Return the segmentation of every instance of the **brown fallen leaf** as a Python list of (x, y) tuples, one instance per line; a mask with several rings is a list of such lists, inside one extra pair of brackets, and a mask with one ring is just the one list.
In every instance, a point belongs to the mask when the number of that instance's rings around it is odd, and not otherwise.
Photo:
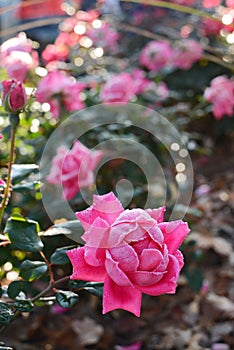
[(92, 319), (88, 317), (86, 317), (82, 320), (73, 320), (71, 324), (73, 330), (79, 337), (80, 343), (83, 345), (90, 345), (97, 344), (101, 338), (104, 332), (104, 327), (98, 324)]

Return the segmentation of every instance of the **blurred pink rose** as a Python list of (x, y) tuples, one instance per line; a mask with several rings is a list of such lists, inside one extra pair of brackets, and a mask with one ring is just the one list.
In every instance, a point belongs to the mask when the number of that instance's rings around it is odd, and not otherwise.
[(196, 0), (172, 0), (172, 2), (178, 4), (178, 5), (191, 6), (195, 4)]
[(215, 7), (220, 5), (221, 1), (222, 0), (203, 0), (203, 3), (202, 4), (204, 8), (210, 8)]
[(0, 178), (0, 185), (1, 187), (5, 187), (6, 185), (5, 181)]
[(59, 184), (63, 186), (64, 196), (67, 199), (71, 199), (79, 192), (80, 188), (84, 188), (94, 184), (94, 174), (93, 172), (97, 165), (103, 154), (101, 151), (92, 151), (83, 145), (80, 141), (76, 141), (73, 146), (71, 150), (64, 146), (58, 148), (56, 156), (52, 160), (52, 166), (50, 170), (50, 174), (46, 177), (48, 182), (54, 184)]
[(69, 53), (69, 49), (67, 45), (61, 44), (50, 44), (46, 46), (42, 53), (42, 57), (46, 65), (47, 64), (50, 62), (57, 61), (65, 61), (68, 59)]
[(48, 73), (48, 75), (41, 79), (38, 85), (37, 90), (35, 94), (37, 100), (41, 103), (46, 102), (50, 104), (52, 114), (56, 118), (58, 118), (60, 111), (60, 106), (63, 106), (66, 110), (70, 111), (74, 111), (82, 109), (84, 107), (84, 103), (81, 99), (80, 94), (84, 89), (86, 85), (82, 83), (77, 83), (73, 77), (69, 76), (60, 71), (54, 71)]
[(125, 103), (129, 102), (134, 95), (135, 91), (134, 82), (130, 74), (125, 72), (123, 72), (123, 73), (111, 76), (107, 82), (106, 82), (102, 88), (100, 95), (100, 97), (102, 101), (107, 103), (116, 102), (121, 102)]
[(206, 88), (204, 93), (204, 97), (205, 99), (213, 104), (212, 109), (214, 116), (217, 120), (221, 119), (224, 115), (233, 116), (234, 110), (234, 82), (224, 75), (223, 76), (219, 76), (215, 78), (211, 81), (210, 87)]
[(155, 87), (155, 83), (145, 77), (145, 73), (143, 70), (139, 69), (134, 69), (131, 74), (132, 80), (133, 78), (135, 94), (140, 94), (147, 90), (152, 89)]
[(223, 24), (220, 22), (216, 20), (214, 20), (210, 18), (203, 18), (202, 21), (203, 33), (204, 31), (203, 35), (207, 36), (212, 35), (217, 35), (219, 34), (221, 29), (223, 28)]
[(2, 97), (3, 105), (6, 111), (10, 113), (15, 113), (19, 111), (25, 104), (27, 101), (27, 97), (25, 89), (23, 83), (18, 81), (18, 82), (14, 80), (3, 80), (2, 83), (3, 90)]
[(0, 141), (3, 137), (3, 136), (0, 132)]
[(117, 345), (115, 348), (115, 350), (140, 350), (142, 347), (142, 343), (140, 342), (136, 342), (138, 343), (135, 343), (131, 345), (127, 346), (123, 346)]
[(102, 196), (96, 195), (92, 206), (87, 209), (76, 214), (86, 232), (82, 237), (86, 244), (82, 247), (67, 251), (68, 256), (73, 266), (73, 272), (71, 279), (84, 280), (98, 282), (104, 282), (103, 305), (103, 313), (118, 309), (124, 309), (140, 317), (142, 293), (155, 296), (166, 293), (175, 293), (179, 273), (184, 263), (182, 254), (178, 249), (189, 231), (188, 224), (180, 220), (169, 222), (163, 222), (165, 208), (143, 210), (141, 209), (124, 210), (121, 204), (112, 192)]
[(93, 27), (87, 31), (86, 35), (93, 41), (94, 45), (94, 46), (103, 48), (105, 51), (114, 53), (118, 50), (118, 46), (117, 41), (119, 38), (119, 33), (111, 27), (109, 23), (102, 22), (102, 25), (98, 28), (93, 28)]
[(192, 67), (192, 65), (202, 57), (203, 51), (202, 47), (201, 47), (200, 43), (192, 39), (184, 39), (179, 42), (179, 46), (174, 50), (171, 58), (173, 66), (182, 69), (186, 70)]
[(38, 53), (32, 49), (31, 42), (24, 33), (20, 33), (17, 37), (12, 38), (6, 41), (2, 44), (0, 48), (1, 62), (2, 67), (6, 69), (7, 73), (10, 78), (15, 79), (19, 81), (24, 81), (29, 70), (33, 69), (38, 66), (39, 62), (38, 57)]
[(144, 47), (141, 53), (140, 57), (140, 61), (141, 65), (145, 66), (147, 69), (155, 71), (159, 71), (163, 68), (170, 65), (171, 57), (172, 53), (172, 49), (169, 44), (169, 43), (161, 41), (151, 41)]

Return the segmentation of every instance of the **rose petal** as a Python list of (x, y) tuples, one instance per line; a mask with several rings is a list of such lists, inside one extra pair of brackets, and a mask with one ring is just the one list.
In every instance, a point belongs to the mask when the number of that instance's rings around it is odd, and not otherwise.
[(139, 317), (140, 313), (142, 294), (140, 291), (131, 286), (120, 286), (114, 283), (114, 282), (108, 275), (104, 282), (103, 306), (103, 314), (116, 309), (122, 309), (130, 312), (134, 314)]
[(164, 214), (166, 210), (166, 207), (164, 206), (162, 207), (161, 207), (157, 209), (147, 209), (146, 211), (153, 219), (157, 221), (157, 223), (159, 223), (163, 222), (164, 218)]
[(84, 256), (85, 252), (85, 248), (83, 247), (81, 248), (77, 248), (67, 251), (67, 254), (72, 264), (73, 268), (73, 273), (70, 278), (76, 280), (82, 280), (96, 282), (103, 282), (105, 278), (106, 274), (105, 268), (104, 266), (96, 267), (89, 265), (85, 260)]
[(97, 266), (104, 266), (105, 263), (106, 253), (105, 249), (100, 248), (96, 248), (92, 247), (86, 245), (85, 248), (84, 258), (88, 265)]
[(181, 269), (180, 265), (176, 257), (175, 257), (171, 255), (169, 257), (169, 262), (167, 267), (167, 271), (163, 276), (163, 277), (159, 282), (154, 285), (150, 286), (137, 286), (138, 289), (143, 293), (155, 296), (167, 293), (175, 293), (176, 289), (178, 276)]
[(145, 271), (143, 270), (147, 271), (151, 270), (156, 269), (161, 262), (163, 258), (163, 257), (162, 253), (158, 250), (152, 249), (146, 249), (144, 250), (143, 250), (140, 256), (140, 264), (138, 268), (138, 270)]
[(97, 217), (93, 222), (91, 228), (83, 234), (82, 238), (89, 246), (97, 248), (106, 248), (108, 247), (109, 225), (106, 221), (99, 217)]
[(172, 254), (177, 250), (183, 241), (184, 239), (190, 231), (190, 230), (187, 223), (182, 221), (183, 220), (179, 220), (177, 221), (159, 223), (158, 226), (161, 230), (164, 236), (164, 243), (167, 245), (169, 253)]
[(110, 193), (103, 195), (94, 195), (94, 201), (92, 206), (85, 210), (80, 212), (77, 212), (76, 214), (81, 223), (85, 230), (89, 229), (93, 222), (97, 217), (99, 217), (105, 220), (111, 225), (124, 210), (122, 206), (122, 205), (112, 191)]
[(130, 271), (136, 271), (138, 267), (139, 263), (139, 260), (137, 255), (134, 249), (129, 245), (126, 244), (121, 246), (112, 248), (110, 250), (111, 255), (113, 259), (119, 263), (119, 268), (127, 272)]
[(118, 262), (114, 261), (111, 255), (107, 250), (106, 253), (106, 259), (105, 264), (106, 272), (113, 281), (120, 286), (130, 286), (131, 284), (131, 283), (127, 276), (121, 269)]
[(157, 272), (139, 271), (135, 271), (137, 272), (132, 272), (128, 273), (128, 276), (134, 286), (135, 285), (138, 289), (138, 286), (150, 286), (154, 285), (160, 281), (163, 277), (163, 274), (167, 272)]

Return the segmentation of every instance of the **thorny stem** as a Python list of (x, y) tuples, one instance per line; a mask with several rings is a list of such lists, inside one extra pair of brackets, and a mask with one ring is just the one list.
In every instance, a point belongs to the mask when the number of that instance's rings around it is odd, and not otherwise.
[(55, 287), (59, 284), (69, 280), (70, 278), (70, 276), (66, 276), (62, 278), (56, 281), (55, 281), (51, 284), (45, 289), (38, 294), (29, 300), (32, 302), (34, 302), (41, 298), (43, 296), (44, 296)]
[(43, 259), (48, 267), (50, 279), (50, 285), (53, 285), (54, 283), (54, 275), (52, 269), (52, 267), (50, 263), (43, 252), (41, 251), (40, 250), (40, 254)]
[(0, 206), (0, 227), (1, 225), (4, 211), (7, 205), (10, 195), (11, 177), (12, 168), (14, 159), (14, 155), (15, 139), (16, 135), (17, 125), (12, 125), (11, 134), (10, 152), (9, 159), (9, 163), (7, 176), (6, 185), (4, 193), (2, 202)]

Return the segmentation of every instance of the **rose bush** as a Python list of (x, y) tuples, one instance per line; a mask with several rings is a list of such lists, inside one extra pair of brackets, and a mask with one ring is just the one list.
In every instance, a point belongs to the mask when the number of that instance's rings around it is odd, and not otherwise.
[(120, 308), (131, 312), (140, 317), (141, 299), (143, 293), (155, 296), (166, 293), (175, 293), (178, 277), (183, 264), (183, 256), (178, 249), (184, 239), (189, 232), (188, 224), (182, 221), (163, 222), (165, 207), (157, 209), (139, 209), (125, 210), (114, 194), (110, 193), (102, 196), (94, 196), (93, 206), (76, 214), (85, 230), (83, 239), (86, 243), (84, 247), (74, 249), (67, 252), (73, 266), (73, 272), (71, 279), (78, 279), (97, 282), (104, 282), (103, 307), (103, 313)]

